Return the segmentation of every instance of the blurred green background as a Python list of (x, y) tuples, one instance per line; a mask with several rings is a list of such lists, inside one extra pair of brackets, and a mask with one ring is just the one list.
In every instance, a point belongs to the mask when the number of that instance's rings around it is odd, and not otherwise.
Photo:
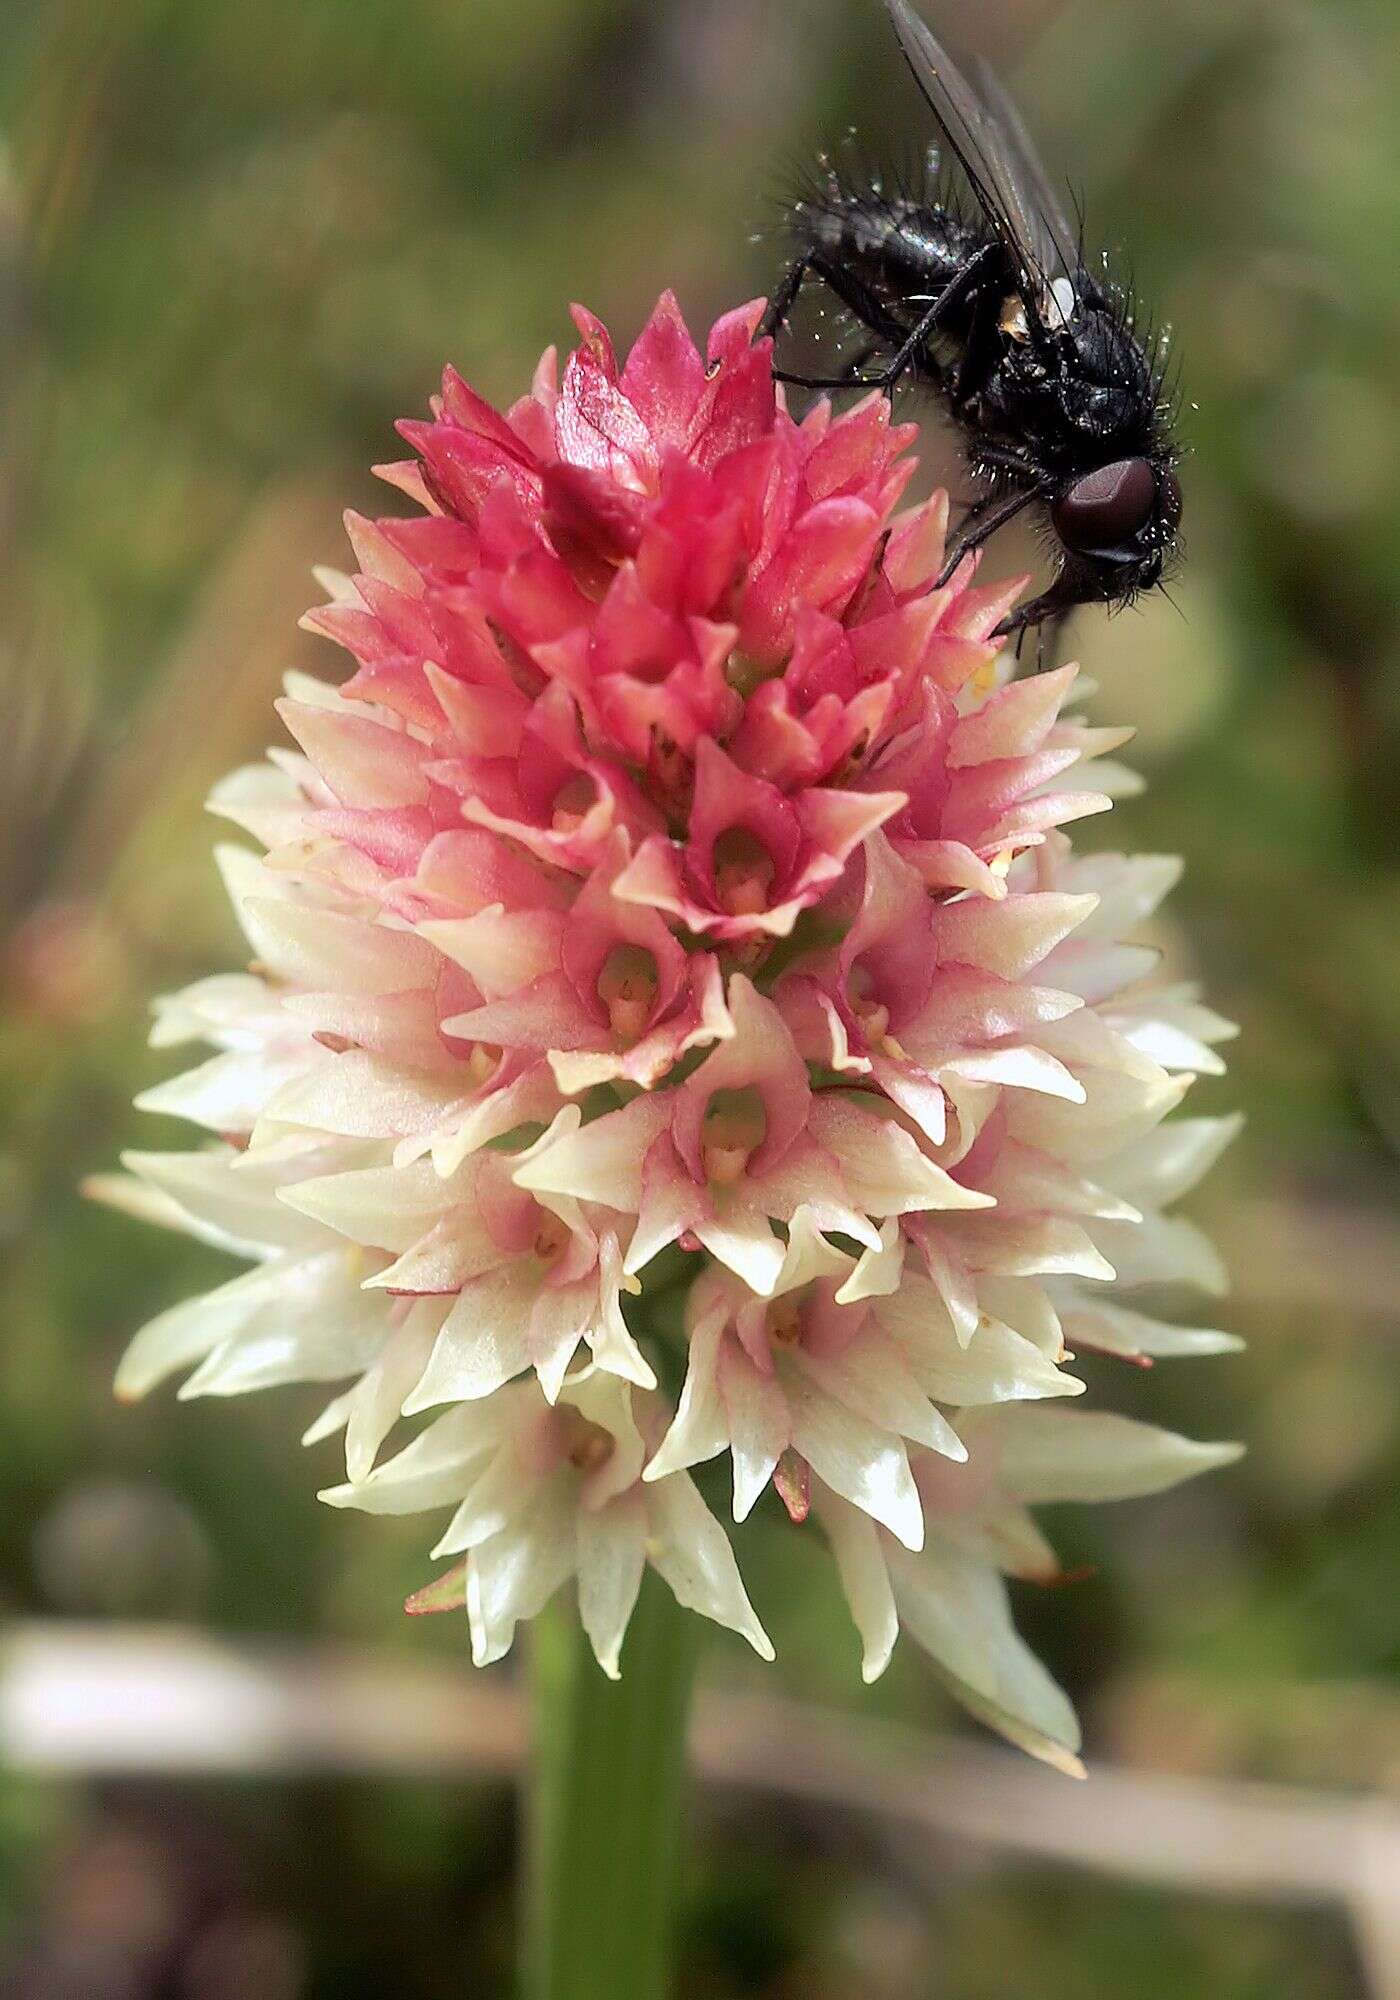
[[(696, 324), (772, 282), (771, 199), (791, 167), (855, 126), (869, 151), (902, 155), (924, 126), (870, 0), (15, 0), (0, 13), (0, 700), (0, 1617), (180, 1620), (223, 1632), (467, 1658), (464, 1628), (405, 1626), (395, 1606), (425, 1574), (421, 1527), (331, 1515), (312, 1496), (332, 1465), (294, 1445), (317, 1396), (116, 1410), (109, 1377), (126, 1336), (156, 1309), (221, 1274), (213, 1255), (83, 1206), (74, 1185), (126, 1143), (178, 1140), (127, 1105), (165, 1067), (143, 1047), (148, 998), (235, 956), (199, 803), (211, 780), (269, 740), (269, 702), (290, 662), (338, 672), (338, 657), (295, 632), (316, 561), (342, 561), (341, 507), (394, 509), (367, 472), (449, 359), (493, 398), (512, 397), (577, 296), (628, 337), (665, 283)], [(1200, 1434), (1248, 1439), (1244, 1466), (1166, 1499), (1052, 1523), (1084, 1583), (1019, 1605), (1026, 1629), (1084, 1708), (1092, 1754), (1141, 1768), (1400, 1792), (1400, 1061), (1400, 678), (1397, 669), (1400, 18), (1389, 0), (993, 0), (963, 13), (929, 14), (1012, 76), (1051, 161), (1074, 178), (1106, 244), (1129, 243), (1140, 288), (1175, 329), (1187, 386), (1189, 560), (1175, 597), (1112, 623), (1083, 616), (1069, 646), (1100, 680), (1099, 718), (1134, 722), (1149, 789), (1087, 838), (1184, 852), (1189, 868), (1160, 941), (1244, 1027), (1228, 1079), (1199, 1086), (1199, 1109), (1246, 1108), (1249, 1128), (1196, 1203), (1236, 1274), (1225, 1322), (1249, 1338), (1244, 1357), (1089, 1374), (1117, 1403)], [(0, 1771), (0, 1990), (27, 2000), (309, 2000), (509, 1993), (513, 1824), (506, 1791), (413, 1781), (66, 1784)], [(1369, 1990), (1343, 1922), (1018, 1864), (962, 1867), (952, 1846), (938, 1889), (862, 1828), (752, 1813), (702, 1822), (687, 1915), (686, 1994), (836, 2000), (1074, 2000), (1098, 1994), (1337, 2000)], [(749, 1568), (787, 1692), (956, 1728), (910, 1650), (868, 1696), (827, 1563), (758, 1529)]]

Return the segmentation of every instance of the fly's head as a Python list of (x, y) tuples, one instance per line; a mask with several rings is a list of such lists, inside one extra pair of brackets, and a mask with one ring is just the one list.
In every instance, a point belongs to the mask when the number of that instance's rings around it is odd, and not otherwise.
[(1157, 584), (1174, 549), (1182, 513), (1182, 491), (1168, 455), (1139, 454), (1113, 460), (1072, 476), (1050, 502), (1050, 520), (1063, 550), (1066, 574), (1074, 580), (1077, 600), (1123, 601)]
[(1174, 467), (1177, 454), (1165, 429), (1160, 404), (1160, 382), (1130, 323), (1111, 302), (1088, 306), (1062, 334), (1059, 394), (1063, 467), (1050, 498), (1050, 520), (1062, 549), (1065, 571), (1080, 600), (1123, 601), (1157, 584), (1175, 550), (1182, 513), (1182, 492)]

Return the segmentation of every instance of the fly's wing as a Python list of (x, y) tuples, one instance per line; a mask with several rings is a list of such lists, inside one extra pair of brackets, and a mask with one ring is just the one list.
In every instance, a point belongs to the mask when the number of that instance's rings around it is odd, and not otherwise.
[(1017, 215), (1024, 223), (1027, 237), (1038, 238), (1050, 275), (1062, 274), (1073, 279), (1081, 261), (1079, 233), (1069, 222), (1019, 110), (986, 59), (978, 59), (974, 67), (982, 99), (1004, 142), (1008, 169), (1008, 193), (1015, 198)]
[(885, 0), (893, 25), (916, 82), (943, 130), (978, 203), (1022, 271), (1033, 303), (1056, 324), (1063, 320), (1063, 308), (1053, 289), (1058, 278), (1074, 282), (1078, 265), (1077, 242), (1048, 183), (1020, 115), (987, 70), (981, 74), (985, 96), (979, 96), (907, 0)]

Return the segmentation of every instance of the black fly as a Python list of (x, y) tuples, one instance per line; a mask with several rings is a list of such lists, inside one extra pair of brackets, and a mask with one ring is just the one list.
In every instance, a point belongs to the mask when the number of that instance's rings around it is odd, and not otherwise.
[(907, 377), (937, 392), (964, 433), (970, 466), (989, 486), (961, 521), (948, 567), (1022, 511), (1035, 505), (1053, 532), (1058, 568), (1052, 586), (1004, 620), (1002, 634), (1059, 621), (1081, 603), (1118, 606), (1158, 583), (1176, 547), (1182, 504), (1160, 354), (1150, 354), (1134, 332), (1129, 304), (1085, 264), (1081, 238), (1067, 223), (1016, 109), (983, 67), (976, 92), (905, 0), (886, 0), (903, 52), (974, 200), (961, 212), (948, 189), (888, 194), (877, 184), (849, 185), (833, 172), (788, 210), (788, 228), (797, 252), (765, 315), (764, 331), (782, 327), (808, 274), (822, 280), (861, 325), (865, 342), (852, 367), (837, 377), (782, 376), (806, 387), (878, 386), (888, 391)]

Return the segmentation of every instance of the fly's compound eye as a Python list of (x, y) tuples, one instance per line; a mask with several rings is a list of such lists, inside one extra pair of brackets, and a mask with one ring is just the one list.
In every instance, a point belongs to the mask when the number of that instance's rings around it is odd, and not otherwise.
[[(1056, 533), (1069, 550), (1082, 555), (1126, 559), (1138, 555), (1137, 538), (1159, 510), (1158, 477), (1148, 460), (1139, 457), (1113, 462), (1077, 479), (1055, 503), (1050, 513)], [(1179, 520), (1181, 499), (1178, 483), (1170, 473), (1162, 481), (1160, 507), (1165, 518)]]

